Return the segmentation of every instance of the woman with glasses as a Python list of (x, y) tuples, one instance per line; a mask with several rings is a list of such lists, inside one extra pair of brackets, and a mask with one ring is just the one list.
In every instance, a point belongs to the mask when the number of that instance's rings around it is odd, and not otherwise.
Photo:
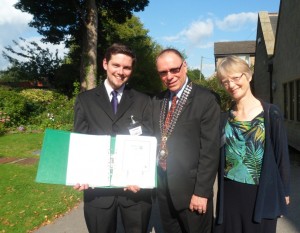
[(287, 139), (282, 116), (278, 107), (274, 105), (259, 100), (251, 93), (250, 82), (252, 79), (252, 72), (245, 61), (235, 56), (228, 56), (221, 61), (217, 69), (217, 76), (221, 84), (231, 96), (234, 101), (234, 103), (229, 111), (223, 114), (221, 122), (222, 129), (221, 140), (221, 154), (218, 178), (218, 187), (217, 218), (214, 233), (276, 233), (277, 218), (286, 213), (286, 208), (289, 203), (290, 187), (290, 168)]

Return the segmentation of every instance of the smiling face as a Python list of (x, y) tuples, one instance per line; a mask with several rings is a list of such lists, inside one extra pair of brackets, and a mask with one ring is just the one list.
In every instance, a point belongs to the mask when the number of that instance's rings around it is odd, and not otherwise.
[(156, 62), (157, 70), (163, 83), (170, 91), (174, 92), (178, 92), (183, 86), (186, 80), (187, 67), (186, 62), (182, 60), (182, 58), (173, 52), (165, 52), (158, 57)]
[(252, 78), (252, 72), (247, 63), (242, 59), (238, 57), (234, 56), (228, 56), (222, 60), (218, 66), (217, 71), (217, 76), (219, 80), (222, 85), (235, 101), (241, 100), (242, 98), (247, 96), (252, 95), (250, 85)]
[(223, 76), (219, 78), (219, 79), (223, 86), (235, 101), (237, 101), (245, 97), (249, 95), (247, 94), (251, 94), (250, 82), (252, 78), (248, 73), (238, 72), (234, 72), (232, 73), (224, 74)]
[(128, 81), (132, 73), (133, 67), (133, 58), (127, 55), (119, 53), (119, 54), (110, 55), (112, 56), (108, 62), (105, 58), (103, 61), (103, 68), (106, 70), (107, 74), (107, 78), (108, 82), (113, 89), (116, 90), (118, 89)]

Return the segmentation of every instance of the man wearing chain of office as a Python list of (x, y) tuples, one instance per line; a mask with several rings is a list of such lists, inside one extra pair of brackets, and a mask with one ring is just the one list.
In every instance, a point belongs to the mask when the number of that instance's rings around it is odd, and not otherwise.
[(158, 184), (157, 193), (158, 201), (163, 228), (166, 233), (188, 232), (207, 233), (211, 232), (213, 217), (213, 184), (216, 176), (219, 159), (219, 120), (220, 114), (219, 99), (217, 95), (209, 90), (193, 83), (187, 78), (187, 64), (182, 55), (177, 49), (169, 48), (160, 52), (156, 60), (156, 67), (162, 83), (168, 88), (153, 99), (154, 109), (154, 124), (155, 133), (159, 141), (158, 156)]

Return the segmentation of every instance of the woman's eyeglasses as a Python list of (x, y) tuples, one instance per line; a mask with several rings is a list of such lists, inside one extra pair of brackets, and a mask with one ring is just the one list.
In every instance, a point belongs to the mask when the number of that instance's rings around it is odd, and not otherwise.
[(221, 81), (222, 86), (227, 87), (229, 87), (230, 82), (232, 82), (236, 84), (237, 83), (238, 83), (244, 74), (243, 72), (241, 75), (237, 77), (233, 77), (223, 81)]

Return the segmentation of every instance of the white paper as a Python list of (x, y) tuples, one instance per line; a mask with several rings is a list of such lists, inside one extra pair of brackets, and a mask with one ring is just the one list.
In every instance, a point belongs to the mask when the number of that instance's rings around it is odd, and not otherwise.
[(156, 185), (155, 177), (156, 179), (156, 138), (152, 137), (142, 136), (137, 136), (117, 135), (116, 140), (114, 160), (114, 166), (112, 179), (111, 184), (115, 186), (120, 186), (124, 187), (130, 185), (136, 185), (142, 188), (154, 188)]
[(70, 137), (68, 165), (66, 183), (68, 185), (75, 185), (76, 183), (83, 184), (89, 184), (90, 187), (103, 186), (109, 186), (110, 182), (110, 136), (78, 134), (74, 134), (72, 133)]
[(66, 182), (67, 185), (83, 184), (87, 184), (91, 187), (125, 187), (129, 185), (136, 185), (142, 188), (152, 188), (156, 187), (156, 146), (157, 142), (155, 137), (140, 136), (122, 135), (117, 135), (115, 145), (115, 154), (110, 154), (111, 136), (78, 134), (72, 133), (70, 137), (68, 163)]

